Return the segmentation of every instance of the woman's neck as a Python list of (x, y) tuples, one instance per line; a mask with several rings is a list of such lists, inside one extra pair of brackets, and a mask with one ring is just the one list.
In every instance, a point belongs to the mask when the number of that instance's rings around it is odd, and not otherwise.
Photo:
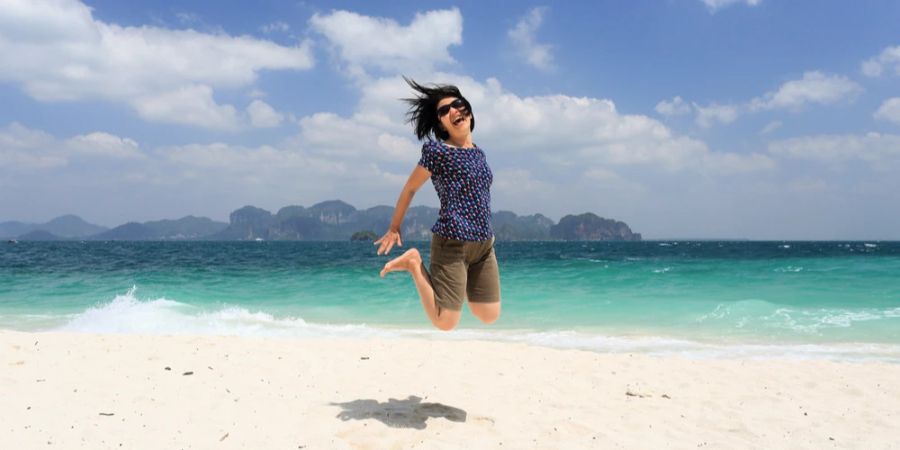
[(465, 148), (469, 148), (473, 147), (471, 133), (463, 138), (455, 139), (452, 136), (445, 140), (445, 143), (455, 147)]

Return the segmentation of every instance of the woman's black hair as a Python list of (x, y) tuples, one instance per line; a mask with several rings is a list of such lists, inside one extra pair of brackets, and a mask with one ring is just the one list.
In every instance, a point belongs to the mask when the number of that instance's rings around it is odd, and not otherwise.
[(415, 133), (419, 140), (436, 138), (444, 141), (449, 138), (448, 132), (442, 128), (437, 112), (437, 106), (441, 99), (449, 97), (455, 97), (463, 100), (470, 115), (470, 130), (474, 130), (475, 120), (470, 103), (462, 96), (458, 88), (452, 85), (436, 85), (424, 86), (404, 76), (404, 80), (418, 93), (416, 97), (403, 99), (410, 107), (406, 114), (407, 122), (413, 124)]

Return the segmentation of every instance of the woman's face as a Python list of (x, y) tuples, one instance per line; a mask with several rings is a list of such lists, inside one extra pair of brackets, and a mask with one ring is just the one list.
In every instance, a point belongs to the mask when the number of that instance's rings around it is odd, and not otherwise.
[(456, 97), (446, 97), (439, 101), (437, 107), (437, 112), (440, 122), (443, 127), (450, 135), (451, 139), (456, 140), (464, 138), (471, 133), (470, 123), (471, 121), (471, 113), (466, 106), (468, 104), (463, 100)]

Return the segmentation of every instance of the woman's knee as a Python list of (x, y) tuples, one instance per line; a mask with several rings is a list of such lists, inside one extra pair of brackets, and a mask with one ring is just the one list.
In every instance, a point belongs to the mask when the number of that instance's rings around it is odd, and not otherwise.
[(470, 309), (475, 316), (483, 323), (487, 324), (491, 324), (495, 322), (499, 319), (501, 309), (500, 308), (500, 302), (496, 303), (470, 303)]
[(440, 311), (436, 319), (432, 322), (435, 327), (443, 331), (449, 331), (454, 329), (460, 321), (460, 311), (444, 310)]

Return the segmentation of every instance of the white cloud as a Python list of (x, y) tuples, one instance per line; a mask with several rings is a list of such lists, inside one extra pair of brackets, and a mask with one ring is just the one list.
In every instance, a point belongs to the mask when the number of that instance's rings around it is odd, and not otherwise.
[(773, 155), (830, 164), (836, 164), (854, 160), (858, 160), (870, 163), (872, 167), (879, 168), (900, 163), (900, 135), (870, 133), (863, 135), (823, 135), (795, 138), (769, 143), (769, 152)]
[(689, 114), (692, 112), (692, 107), (679, 96), (676, 96), (670, 100), (663, 100), (658, 103), (655, 108), (655, 111), (661, 115), (668, 117)]
[(226, 130), (239, 128), (240, 122), (236, 109), (230, 105), (220, 105), (214, 101), (212, 88), (205, 85), (188, 85), (170, 91), (152, 95), (141, 96), (131, 100), (132, 105), (142, 118), (155, 122), (193, 125), (202, 127)]
[(91, 157), (92, 164), (97, 165), (101, 161), (114, 162), (143, 160), (147, 157), (140, 151), (138, 143), (128, 138), (123, 138), (104, 132), (96, 132), (76, 136), (62, 141), (45, 132), (28, 128), (18, 123), (13, 123), (0, 129), (0, 171), (8, 176), (15, 174), (23, 168), (29, 171), (55, 169), (65, 166), (75, 161)]
[(137, 142), (128, 138), (123, 138), (104, 132), (94, 132), (86, 135), (80, 135), (67, 140), (68, 147), (79, 153), (117, 159), (146, 159), (146, 157), (140, 150)]
[(802, 177), (788, 183), (788, 190), (794, 193), (807, 194), (821, 194), (828, 191), (830, 188), (827, 181), (819, 178)]
[(284, 118), (284, 115), (278, 112), (268, 104), (258, 99), (251, 102), (247, 109), (247, 111), (250, 117), (250, 121), (253, 126), (259, 128), (266, 128), (275, 127), (281, 124)]
[[(143, 150), (136, 142), (100, 132), (63, 140), (19, 126), (0, 134), (0, 143), (13, 140), (29, 144), (0, 146), (7, 171), (23, 176), (26, 170), (14, 165), (26, 161), (33, 169), (48, 173), (43, 182), (73, 196), (109, 199), (109, 192), (116, 191), (115, 210), (133, 220), (141, 218), (125, 199), (154, 198), (157, 211), (171, 211), (163, 200), (175, 195), (186, 195), (184, 213), (220, 215), (244, 204), (274, 207), (340, 197), (360, 207), (391, 203), (417, 160), (421, 144), (415, 141), (403, 114), (405, 106), (397, 100), (411, 93), (400, 77), (377, 78), (360, 88), (361, 98), (353, 114), (316, 113), (299, 119), (299, 134), (281, 143), (249, 147), (218, 143), (182, 145)], [(617, 192), (628, 198), (654, 191), (651, 185), (661, 173), (689, 180), (701, 173), (706, 178), (739, 173), (769, 172), (775, 166), (768, 155), (713, 152), (702, 141), (673, 134), (665, 125), (650, 117), (619, 113), (611, 100), (560, 95), (522, 97), (508, 91), (495, 79), (480, 82), (465, 76), (434, 73), (427, 79), (457, 84), (472, 102), (477, 118), (476, 143), (486, 149), (495, 172), (498, 208), (561, 214), (573, 207), (591, 210), (598, 189)], [(106, 164), (91, 163), (90, 189), (82, 185), (85, 176), (73, 163), (82, 158), (93, 158)], [(579, 197), (578, 205), (562, 205), (555, 201), (562, 195)], [(416, 201), (437, 204), (432, 191), (423, 190)], [(63, 201), (46, 192), (45, 202)], [(142, 209), (139, 214), (162, 214)]]
[[(646, 116), (620, 114), (611, 100), (560, 95), (520, 97), (504, 89), (495, 78), (482, 83), (465, 76), (435, 73), (429, 79), (457, 85), (472, 103), (476, 119), (475, 141), (479, 145), (488, 146), (497, 157), (513, 159), (526, 157), (539, 164), (552, 166), (564, 171), (602, 166), (647, 166), (668, 171), (699, 170), (711, 173), (768, 170), (774, 166), (768, 156), (729, 154), (711, 151), (703, 142), (683, 136), (676, 136), (661, 122)], [(410, 95), (409, 89), (399, 76), (374, 80), (361, 87), (362, 97), (356, 114), (349, 118), (320, 114), (301, 119), (304, 143), (311, 147), (326, 148), (337, 154), (358, 154), (361, 142), (373, 142), (378, 130), (400, 137), (411, 135), (409, 127), (402, 122), (404, 106), (397, 99)]]
[(782, 127), (783, 123), (780, 121), (775, 121), (769, 122), (760, 132), (760, 134), (769, 134)]
[(548, 10), (546, 7), (536, 7), (518, 21), (515, 26), (507, 32), (508, 37), (516, 49), (520, 57), (524, 58), (529, 65), (542, 70), (550, 70), (554, 67), (552, 49), (551, 45), (538, 43), (535, 36), (543, 21), (544, 16)]
[[(787, 110), (796, 112), (811, 104), (827, 105), (845, 101), (851, 101), (864, 90), (861, 86), (844, 76), (827, 74), (817, 71), (805, 72), (801, 79), (788, 81), (782, 84), (778, 89), (744, 103), (720, 105), (714, 102), (704, 107), (692, 102), (696, 117), (696, 122), (699, 126), (707, 128), (717, 124), (725, 124), (732, 123), (742, 114), (774, 110)], [(669, 101), (663, 101), (657, 104), (656, 111), (663, 115), (683, 114), (691, 110), (679, 96)], [(774, 125), (774, 121), (761, 132), (764, 134), (770, 132), (782, 124)]]
[(197, 13), (183, 12), (179, 12), (175, 14), (179, 22), (188, 26), (201, 23), (202, 21), (201, 17)]
[(632, 181), (609, 169), (601, 167), (593, 167), (585, 171), (582, 175), (584, 181), (604, 190), (622, 191), (643, 194), (648, 192), (647, 188), (638, 182)]
[(496, 170), (494, 174), (495, 181), (492, 186), (492, 190), (496, 191), (501, 195), (520, 196), (525, 193), (534, 195), (544, 192), (554, 191), (555, 187), (551, 184), (535, 178), (531, 170), (519, 167), (510, 167)]
[(282, 21), (276, 21), (271, 23), (263, 25), (260, 29), (263, 32), (267, 34), (278, 33), (286, 33), (290, 30), (290, 26), (286, 23)]
[(789, 81), (781, 85), (777, 91), (767, 93), (763, 96), (753, 99), (748, 106), (752, 111), (779, 109), (784, 109), (796, 111), (801, 109), (808, 104), (831, 104), (851, 99), (863, 91), (862, 87), (846, 77), (838, 75), (830, 75), (817, 71), (805, 72), (802, 79)]
[(735, 4), (745, 4), (751, 6), (755, 6), (761, 3), (762, 0), (701, 0), (710, 10), (710, 11), (714, 12), (721, 8), (723, 8)]
[(872, 77), (877, 77), (882, 75), (885, 69), (890, 70), (893, 68), (894, 75), (900, 75), (900, 46), (886, 47), (879, 55), (863, 62), (861, 70), (866, 75)]
[(877, 111), (872, 116), (877, 119), (892, 122), (896, 124), (900, 124), (900, 97), (894, 97), (884, 101)]
[(362, 75), (372, 68), (392, 73), (431, 71), (436, 65), (453, 63), (454, 59), (449, 55), (448, 46), (462, 44), (462, 16), (457, 8), (421, 13), (417, 13), (409, 25), (403, 26), (392, 19), (367, 16), (347, 11), (335, 11), (325, 15), (315, 14), (309, 21), (311, 28), (324, 36), (335, 50), (341, 61), (347, 65), (347, 70), (354, 75)]
[(731, 105), (727, 105), (711, 104), (707, 106), (701, 106), (695, 103), (694, 107), (697, 113), (696, 122), (700, 127), (708, 128), (716, 124), (728, 124), (734, 122), (738, 116), (738, 107)]
[(384, 117), (379, 119), (362, 114), (355, 115), (349, 118), (343, 118), (333, 113), (317, 113), (300, 119), (301, 132), (296, 141), (298, 146), (307, 149), (312, 153), (337, 159), (347, 159), (376, 161), (415, 162), (420, 147), (410, 138), (392, 133), (392, 127), (380, 126), (391, 119)]
[(25, 171), (47, 169), (62, 166), (67, 163), (65, 156), (57, 152), (55, 148), (58, 144), (52, 136), (44, 132), (32, 130), (17, 123), (13, 123), (0, 130), (0, 173), (24, 170)]
[[(0, 20), (0, 79), (18, 84), (32, 97), (41, 101), (105, 100), (129, 104), (145, 119), (215, 128), (234, 127), (239, 123), (232, 116), (233, 106), (214, 104), (212, 90), (243, 87), (254, 83), (259, 72), (265, 70), (306, 70), (314, 65), (309, 42), (293, 47), (281, 46), (271, 42), (244, 36), (234, 37), (223, 34), (208, 34), (190, 30), (174, 30), (155, 27), (125, 27), (96, 20), (87, 6), (75, 0), (6, 0)], [(174, 98), (197, 103), (193, 105), (165, 106), (166, 99)], [(174, 117), (159, 113), (174, 109), (178, 114)]]

